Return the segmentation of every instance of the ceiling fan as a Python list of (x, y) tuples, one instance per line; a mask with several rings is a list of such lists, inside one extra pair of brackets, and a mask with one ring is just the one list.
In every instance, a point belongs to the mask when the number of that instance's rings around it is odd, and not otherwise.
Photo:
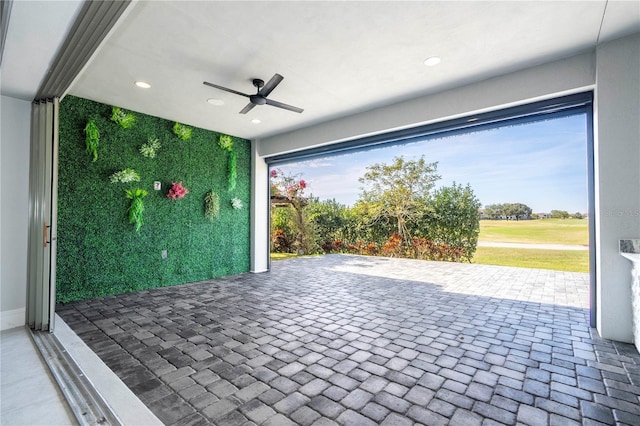
[(252, 80), (253, 86), (257, 88), (257, 93), (253, 95), (246, 94), (238, 91), (204, 81), (203, 84), (212, 87), (249, 98), (250, 103), (245, 106), (240, 112), (240, 114), (245, 114), (255, 107), (257, 105), (268, 105), (280, 108), (299, 113), (303, 113), (303, 109), (266, 98), (284, 78), (284, 77), (277, 73), (266, 83), (262, 80), (257, 78)]

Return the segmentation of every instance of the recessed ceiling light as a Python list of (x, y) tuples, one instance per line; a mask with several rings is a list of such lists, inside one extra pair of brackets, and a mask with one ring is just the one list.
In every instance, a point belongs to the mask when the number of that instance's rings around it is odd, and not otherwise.
[(434, 56), (426, 59), (425, 58), (424, 64), (427, 66), (434, 66), (440, 63), (441, 62), (441, 58), (436, 56)]
[(220, 99), (214, 98), (210, 98), (206, 101), (210, 104), (216, 106), (220, 106), (224, 105), (224, 101)]
[(256, 124), (260, 124), (261, 122), (261, 120), (259, 119), (255, 118), (251, 120), (251, 123)]
[(136, 80), (135, 85), (140, 88), (147, 89), (151, 87), (152, 86), (148, 83), (143, 81), (137, 81)]

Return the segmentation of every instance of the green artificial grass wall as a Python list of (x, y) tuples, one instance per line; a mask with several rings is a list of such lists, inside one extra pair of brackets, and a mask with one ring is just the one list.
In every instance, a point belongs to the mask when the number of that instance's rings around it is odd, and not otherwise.
[[(135, 126), (126, 129), (110, 119), (113, 107), (68, 95), (60, 104), (58, 199), (57, 302), (66, 302), (203, 280), (246, 272), (250, 267), (250, 234), (249, 211), (250, 189), (250, 142), (233, 136), (233, 149), (237, 163), (237, 178), (235, 188), (229, 192), (228, 165), (230, 154), (218, 145), (219, 133), (193, 127), (190, 140), (181, 140), (173, 132), (174, 122), (134, 112)], [(126, 198), (125, 189), (142, 188), (149, 193), (144, 199), (143, 224), (138, 233), (129, 220), (128, 210), (132, 201)], [(92, 118), (100, 133), (96, 162), (86, 148), (84, 128)], [(219, 216), (210, 221), (204, 214), (204, 198), (211, 189), (219, 195)], [(112, 183), (109, 176), (127, 168), (134, 169), (140, 176), (140, 182)], [(155, 158), (146, 158), (139, 150), (150, 137), (157, 137), (161, 144)], [(166, 196), (172, 183), (181, 181), (189, 192), (183, 199), (171, 199)], [(243, 205), (242, 209), (233, 209), (231, 201), (234, 197), (240, 199)], [(154, 181), (162, 182), (162, 190), (156, 191), (153, 187)], [(162, 256), (162, 250), (167, 250), (166, 260)]]

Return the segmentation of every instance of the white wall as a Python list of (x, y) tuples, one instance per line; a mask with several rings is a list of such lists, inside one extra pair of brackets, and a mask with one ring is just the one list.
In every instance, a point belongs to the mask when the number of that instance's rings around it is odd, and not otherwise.
[(4, 96), (0, 98), (0, 244), (0, 330), (25, 325), (27, 267), (28, 204), (29, 172), (30, 121), (31, 107), (29, 102), (9, 97)]
[(640, 33), (632, 36), (602, 44), (596, 50), (597, 66), (596, 72), (595, 121), (595, 163), (596, 233), (598, 330), (602, 337), (628, 342), (632, 342), (630, 273), (631, 263), (619, 255), (618, 240), (628, 238), (640, 238)]

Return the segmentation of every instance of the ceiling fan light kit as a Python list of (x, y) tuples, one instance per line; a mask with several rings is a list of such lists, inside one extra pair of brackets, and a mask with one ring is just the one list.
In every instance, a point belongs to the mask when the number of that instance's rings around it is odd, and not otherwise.
[(284, 77), (277, 73), (265, 84), (264, 80), (256, 78), (252, 80), (252, 84), (257, 90), (256, 94), (250, 95), (205, 81), (202, 84), (231, 93), (249, 98), (249, 103), (240, 112), (240, 114), (245, 114), (252, 110), (255, 106), (268, 105), (298, 113), (305, 111), (301, 108), (286, 104), (267, 98), (268, 96), (283, 79)]

